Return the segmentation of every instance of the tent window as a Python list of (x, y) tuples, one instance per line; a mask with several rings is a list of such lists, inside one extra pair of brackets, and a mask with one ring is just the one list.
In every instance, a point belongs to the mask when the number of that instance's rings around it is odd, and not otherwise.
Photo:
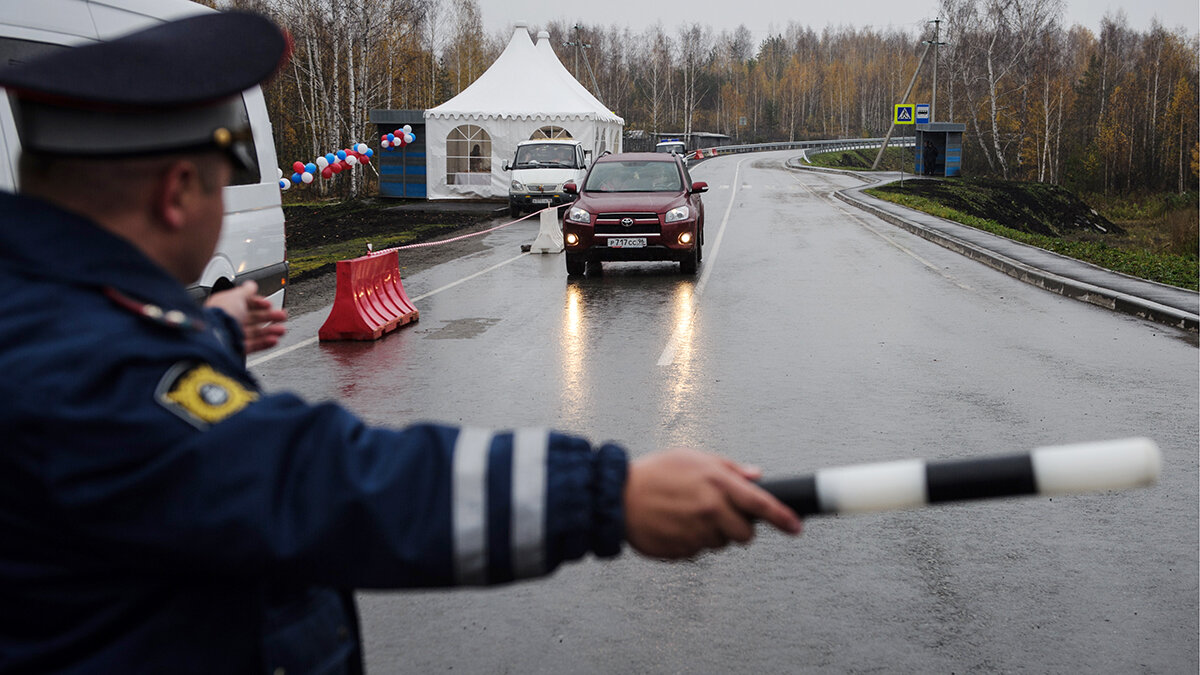
[(573, 137), (569, 131), (562, 127), (552, 125), (539, 128), (530, 136), (530, 140), (557, 139), (572, 139)]
[(447, 161), (447, 185), (485, 185), (490, 184), (492, 143), (490, 136), (482, 127), (467, 124), (454, 128), (447, 137), (446, 145)]

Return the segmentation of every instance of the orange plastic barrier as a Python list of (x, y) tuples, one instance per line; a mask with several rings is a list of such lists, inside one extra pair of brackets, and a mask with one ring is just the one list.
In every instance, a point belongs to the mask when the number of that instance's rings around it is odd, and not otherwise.
[(374, 340), (399, 327), (418, 320), (420, 314), (408, 297), (401, 282), (398, 264), (398, 254), (396, 249), (337, 262), (335, 300), (329, 316), (319, 330), (319, 340)]

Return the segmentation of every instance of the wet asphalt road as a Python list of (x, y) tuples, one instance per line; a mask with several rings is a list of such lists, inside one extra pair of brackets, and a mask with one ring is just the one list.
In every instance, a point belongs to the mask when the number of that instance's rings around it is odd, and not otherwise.
[(755, 545), (666, 565), (628, 553), (613, 562), (586, 561), (564, 567), (548, 580), (486, 590), (361, 594), (369, 672), (566, 673), (881, 672), (1196, 673), (1198, 636), (1198, 409), (1198, 351), (1181, 332), (1037, 290), (833, 200), (831, 191), (858, 184), (852, 177), (786, 170), (787, 152), (710, 159), (693, 168), (694, 179), (708, 181), (705, 259), (698, 277), (682, 277), (671, 264), (611, 264), (602, 277), (567, 281), (562, 255), (520, 255), (538, 231), (535, 219), (485, 236), (486, 249), (404, 279), (422, 320), (375, 343), (311, 343), (326, 311), (295, 318), (288, 344), (300, 347), (259, 360), (253, 368), (269, 389), (293, 389), (311, 400), (336, 399), (374, 423), (400, 425), (421, 419), (502, 427), (549, 426), (626, 444), (634, 454), (678, 443), (718, 451), (780, 475), (851, 463), (913, 457), (943, 459), (1022, 451), (1041, 445), (1145, 435), (1157, 440), (1164, 452), (1162, 481), (1148, 490), (1064, 498), (1035, 498), (862, 516), (809, 519), (804, 536), (794, 540), (763, 529)]

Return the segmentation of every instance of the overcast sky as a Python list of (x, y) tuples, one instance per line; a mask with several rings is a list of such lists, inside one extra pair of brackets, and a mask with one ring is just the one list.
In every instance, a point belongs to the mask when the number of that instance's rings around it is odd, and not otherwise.
[[(828, 25), (904, 29), (914, 33), (928, 20), (934, 18), (939, 4), (936, 0), (833, 0), (798, 2), (794, 0), (752, 0), (740, 2), (708, 2), (692, 0), (522, 0), (478, 0), (488, 34), (509, 31), (515, 22), (522, 21), (541, 26), (552, 20), (607, 26), (628, 27), (637, 32), (658, 22), (672, 35), (681, 24), (695, 22), (712, 27), (714, 31), (731, 30), (743, 23), (759, 41), (771, 33), (782, 33), (790, 19), (819, 31)], [(1200, 30), (1200, 2), (1195, 0), (1067, 0), (1066, 23), (1083, 25), (1096, 32), (1105, 13), (1124, 11), (1131, 28), (1141, 32), (1147, 31), (1154, 16), (1167, 28), (1184, 27), (1192, 35)]]

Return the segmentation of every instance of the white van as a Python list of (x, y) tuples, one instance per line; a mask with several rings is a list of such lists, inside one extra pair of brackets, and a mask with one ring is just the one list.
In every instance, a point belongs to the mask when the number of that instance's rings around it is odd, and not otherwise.
[[(201, 276), (190, 289), (195, 298), (203, 298), (213, 291), (226, 289), (247, 280), (257, 281), (261, 294), (269, 298), (276, 307), (283, 307), (288, 272), (284, 222), (272, 131), (261, 88), (255, 87), (242, 94), (257, 153), (258, 176), (224, 188), (225, 215), (222, 234), (215, 254)], [(50, 51), (114, 37), (167, 20), (214, 10), (187, 0), (0, 0), (0, 68)], [(0, 91), (0, 190), (16, 191), (16, 169), (20, 147), (9, 98)]]
[(685, 164), (688, 164), (689, 154), (683, 141), (676, 139), (667, 139), (657, 143), (654, 152), (675, 154), (680, 156)]
[(588, 152), (584, 150), (580, 142), (568, 139), (544, 139), (518, 142), (513, 163), (504, 162), (503, 169), (512, 172), (509, 194), (510, 215), (515, 218), (520, 216), (523, 211), (533, 211), (574, 201), (575, 195), (566, 193), (562, 186), (568, 182), (580, 183), (586, 173)]

